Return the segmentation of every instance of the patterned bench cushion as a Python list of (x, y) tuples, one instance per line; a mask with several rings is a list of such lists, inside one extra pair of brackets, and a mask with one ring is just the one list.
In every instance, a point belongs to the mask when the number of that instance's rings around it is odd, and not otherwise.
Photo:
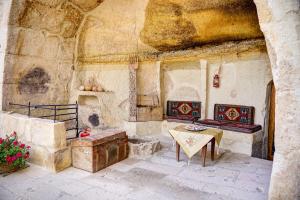
[(209, 126), (209, 127), (220, 128), (220, 126), (230, 123), (228, 122), (219, 121), (210, 119), (204, 119), (206, 120), (201, 120), (196, 122), (202, 125)]
[(214, 109), (214, 120), (218, 121), (227, 122), (238, 123), (251, 125), (254, 124), (254, 116), (255, 108), (251, 106), (234, 105), (224, 104), (215, 104)]
[(195, 117), (196, 118), (200, 118), (201, 116), (201, 102), (191, 101), (167, 101), (167, 119), (171, 119), (184, 120), (193, 121)]
[(251, 125), (245, 124), (233, 123), (229, 123), (231, 124), (226, 124), (221, 126), (220, 128), (224, 130), (227, 130), (240, 132), (249, 133), (253, 133), (262, 129), (261, 125)]

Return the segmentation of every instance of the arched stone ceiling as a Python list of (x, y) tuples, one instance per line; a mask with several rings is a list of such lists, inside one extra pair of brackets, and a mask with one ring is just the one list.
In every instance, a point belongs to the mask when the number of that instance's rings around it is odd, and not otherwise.
[(86, 12), (86, 18), (82, 27), (79, 31), (78, 53), (79, 59), (94, 58), (98, 56), (111, 55), (122, 55), (135, 52), (144, 53), (153, 53), (163, 51), (167, 51), (182, 50), (207, 44), (258, 38), (262, 38), (263, 35), (259, 27), (257, 14), (255, 5), (252, 0), (150, 0), (129, 0), (125, 1), (113, 0), (91, 0), (87, 1), (79, 0), (69, 0), (83, 10), (87, 7), (88, 9), (94, 8), (90, 12)]

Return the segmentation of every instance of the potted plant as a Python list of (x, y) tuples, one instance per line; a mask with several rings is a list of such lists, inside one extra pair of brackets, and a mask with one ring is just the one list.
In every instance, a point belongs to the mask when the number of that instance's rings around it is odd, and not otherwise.
[(10, 136), (6, 136), (6, 139), (0, 138), (0, 172), (3, 173), (8, 173), (16, 171), (19, 169), (26, 167), (26, 161), (28, 160), (30, 153), (29, 154), (30, 147), (19, 141), (18, 141), (16, 132), (13, 132)]

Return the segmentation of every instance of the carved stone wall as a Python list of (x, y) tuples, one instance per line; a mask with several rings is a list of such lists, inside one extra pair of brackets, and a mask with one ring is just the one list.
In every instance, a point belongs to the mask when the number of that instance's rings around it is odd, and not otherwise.
[(23, 103), (30, 101), (34, 104), (57, 103), (68, 103), (70, 82), (71, 81), (75, 42), (75, 35), (83, 17), (80, 11), (71, 3), (59, 0), (52, 1), (42, 0), (33, 1), (29, 0), (11, 0), (11, 12), (9, 13), (8, 30), (7, 48), (5, 50), (5, 57), (3, 85), (3, 110), (12, 108), (8, 106), (8, 102)]
[(300, 86), (300, 58), (300, 0), (294, 0), (277, 1), (267, 0), (255, 0), (258, 11), (260, 25), (266, 39), (268, 51), (272, 66), (272, 70), (276, 91), (276, 95), (275, 150), (270, 188), (269, 193), (269, 199), (280, 200), (282, 199), (291, 200), (300, 198), (300, 133)]

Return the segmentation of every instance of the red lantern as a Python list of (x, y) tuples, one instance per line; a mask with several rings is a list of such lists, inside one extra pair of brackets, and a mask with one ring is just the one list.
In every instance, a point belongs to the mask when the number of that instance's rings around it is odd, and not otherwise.
[(219, 74), (215, 74), (213, 78), (213, 87), (218, 88), (219, 88), (220, 84), (220, 79)]

